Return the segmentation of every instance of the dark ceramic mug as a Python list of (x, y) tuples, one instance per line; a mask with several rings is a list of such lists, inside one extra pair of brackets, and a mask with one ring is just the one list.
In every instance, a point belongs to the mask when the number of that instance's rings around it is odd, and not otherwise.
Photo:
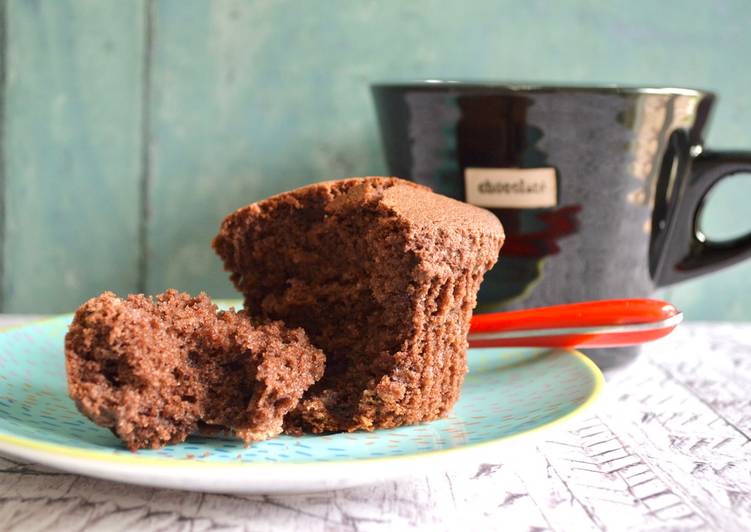
[(703, 148), (702, 135), (715, 99), (712, 93), (689, 89), (602, 87), (550, 87), (440, 81), (408, 83), (379, 83), (372, 86), (389, 173), (428, 185), (435, 191), (491, 209), (503, 222), (507, 237), (498, 265), (486, 275), (478, 300), (478, 312), (521, 308), (596, 299), (649, 296), (657, 288), (725, 267), (751, 256), (751, 234), (724, 243), (708, 240), (699, 230), (697, 222), (705, 195), (721, 179), (737, 172), (751, 172), (751, 152), (710, 152)]

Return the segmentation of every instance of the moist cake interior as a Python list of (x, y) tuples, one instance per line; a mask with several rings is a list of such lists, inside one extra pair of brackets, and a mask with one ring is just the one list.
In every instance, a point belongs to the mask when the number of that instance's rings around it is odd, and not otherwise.
[(100, 425), (108, 427), (132, 449), (151, 447), (182, 441), (202, 424), (220, 425), (230, 429), (247, 442), (268, 438), (281, 433), (283, 416), (296, 405), (302, 394), (323, 372), (324, 354), (309, 344), (303, 331), (288, 329), (279, 323), (252, 324), (247, 315), (233, 311), (219, 312), (206, 295), (194, 297), (169, 290), (154, 301), (139, 295), (123, 300), (108, 292), (89, 301), (78, 310), (66, 339), (66, 357), (70, 392), (80, 410)]
[[(245, 274), (233, 273), (232, 280), (246, 296), (246, 308), (252, 313), (283, 320), (289, 327), (303, 327), (313, 343), (325, 352), (327, 358), (324, 376), (305, 396), (320, 399), (334, 420), (325, 422), (333, 431), (349, 425), (364, 391), (393, 369), (395, 358), (405, 340), (413, 334), (409, 317), (413, 315), (413, 271), (418, 258), (406, 250), (404, 223), (376, 201), (360, 203), (351, 209), (345, 194), (350, 186), (338, 190), (340, 200), (327, 201), (324, 196), (314, 194), (275, 203), (274, 208), (259, 215), (252, 225), (244, 229), (252, 246), (231, 246), (220, 239), (214, 242), (219, 254), (235, 262), (226, 268), (231, 271), (242, 270)], [(289, 419), (288, 428), (294, 430), (295, 419)]]

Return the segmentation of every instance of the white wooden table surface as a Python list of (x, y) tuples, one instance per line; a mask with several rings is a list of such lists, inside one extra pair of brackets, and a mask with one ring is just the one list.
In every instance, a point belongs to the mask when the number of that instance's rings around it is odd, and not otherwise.
[[(469, 463), (458, 469), (361, 488), (297, 496), (226, 496), (144, 488), (66, 474), (33, 464), (0, 457), (0, 531), (109, 529), (114, 530), (297, 530), (307, 532), (322, 530), (573, 530), (751, 530), (751, 324), (684, 324), (671, 337), (649, 346), (640, 359), (627, 369), (611, 375), (600, 409), (516, 452), (500, 454), (492, 463)], [(0, 327), (12, 320), (0, 317)]]

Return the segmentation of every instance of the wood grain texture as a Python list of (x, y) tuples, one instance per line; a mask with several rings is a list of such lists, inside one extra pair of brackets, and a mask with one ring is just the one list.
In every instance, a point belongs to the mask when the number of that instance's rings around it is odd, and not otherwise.
[[(156, 0), (154, 5), (151, 95), (150, 219), (148, 233), (148, 291), (158, 291), (170, 286), (226, 297), (234, 294), (208, 244), (223, 216), (239, 206), (289, 188), (316, 180), (384, 172), (367, 82), (387, 78), (463, 77), (568, 82), (658, 83), (716, 88), (723, 96), (707, 143), (714, 148), (751, 146), (751, 114), (744, 91), (751, 81), (751, 72), (735, 67), (734, 50), (749, 49), (751, 39), (743, 22), (750, 6), (742, 0), (727, 1), (720, 9), (696, 0), (679, 13), (672, 6), (639, 0), (623, 7), (588, 1), (560, 4), (477, 1), (469, 5), (436, 6), (429, 1), (367, 3), (339, 1), (319, 3)], [(744, 265), (668, 292), (679, 300), (689, 318), (741, 319), (750, 309), (734, 295), (749, 288), (745, 282), (750, 266)], [(742, 191), (751, 191), (751, 182), (741, 186)]]
[(38, 311), (67, 311), (98, 292), (108, 289), (123, 293), (137, 288), (139, 201), (138, 183), (141, 142), (141, 69), (143, 37), (143, 2), (106, 2), (86, 1), (10, 1), (4, 3), (7, 29), (6, 78), (3, 130), (5, 221), (3, 295), (2, 309), (7, 312)]
[(154, 4), (151, 109), (151, 158), (150, 177), (151, 217), (149, 221), (147, 290), (160, 291), (170, 286), (192, 290), (205, 290), (216, 296), (237, 296), (209, 245), (223, 217), (236, 208), (269, 195), (312, 181), (375, 172), (382, 170), (364, 77), (357, 75), (358, 65), (346, 74), (346, 87), (337, 84), (328, 89), (326, 55), (332, 52), (331, 43), (318, 43), (331, 37), (324, 34), (325, 17), (312, 11), (332, 11), (328, 5), (296, 4), (294, 10), (310, 11), (315, 16), (295, 18), (283, 3), (227, 1), (217, 2), (158, 1)]
[(63, 529), (126, 530), (293, 530), (298, 531), (441, 530), (559, 530), (563, 531), (692, 530), (746, 531), (751, 527), (751, 397), (747, 392), (751, 378), (751, 325), (684, 325), (666, 339), (651, 345), (633, 366), (609, 375), (605, 398), (597, 410), (557, 430), (544, 433), (521, 448), (508, 448), (491, 463), (468, 463), (448, 471), (433, 471), (425, 476), (342, 491), (292, 496), (246, 496), (202, 494), (145, 488), (70, 475), (17, 460), (0, 458), (0, 529), (12, 531)]
[[(721, 97), (706, 140), (711, 149), (751, 147), (751, 111), (745, 89), (751, 85), (751, 69), (743, 68), (743, 51), (751, 49), (751, 34), (747, 28), (751, 5), (745, 0), (728, 0), (717, 5), (700, 0), (687, 0), (679, 11), (669, 3), (635, 0), (626, 6), (585, 0), (561, 3), (478, 0), (469, 4), (438, 5), (432, 0), (368, 2), (314, 2), (214, 0), (55, 1), (7, 0), (3, 134), (4, 216), (4, 311), (48, 312), (69, 309), (100, 289), (159, 291), (169, 286), (226, 297), (235, 295), (208, 244), (223, 216), (234, 208), (276, 192), (315, 180), (385, 172), (367, 83), (374, 80), (445, 77), (475, 79), (527, 80), (531, 82), (653, 84), (696, 86), (717, 90)], [(748, 281), (751, 265), (747, 263), (670, 289), (667, 293), (693, 319), (749, 319)], [(736, 227), (742, 200), (751, 190), (748, 178), (712, 209), (720, 228)], [(150, 204), (138, 204), (145, 194)], [(139, 237), (139, 224), (148, 221)]]

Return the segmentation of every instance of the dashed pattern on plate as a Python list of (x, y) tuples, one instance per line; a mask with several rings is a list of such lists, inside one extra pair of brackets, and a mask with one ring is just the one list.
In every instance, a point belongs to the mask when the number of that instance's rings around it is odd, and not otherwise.
[[(572, 412), (585, 403), (595, 392), (600, 375), (581, 359), (566, 351), (479, 349), (468, 353), (470, 372), (466, 378), (460, 399), (448, 418), (425, 424), (386, 430), (315, 436), (292, 437), (284, 436), (245, 448), (241, 442), (235, 440), (196, 436), (183, 443), (156, 450), (141, 450), (134, 456), (208, 462), (320, 462), (363, 459), (416, 454), (498, 440), (544, 426)], [(72, 316), (68, 315), (0, 333), (0, 439), (3, 434), (92, 452), (119, 455), (133, 456), (110, 431), (97, 426), (80, 414), (68, 396), (64, 364), (63, 339)]]

